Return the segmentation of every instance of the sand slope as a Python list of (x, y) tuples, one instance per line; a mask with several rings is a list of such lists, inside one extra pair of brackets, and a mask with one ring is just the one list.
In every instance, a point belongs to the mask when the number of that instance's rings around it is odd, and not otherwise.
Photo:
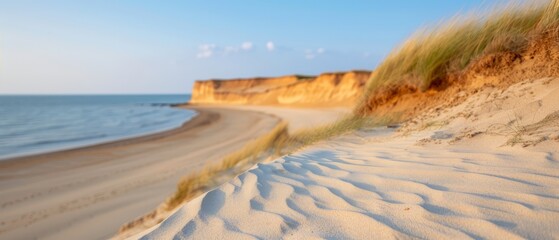
[(383, 128), (364, 130), (324, 142), (268, 163), (262, 163), (234, 179), (186, 204), (158, 226), (144, 233), (144, 239), (237, 239), (276, 238), (299, 239), (326, 238), (390, 239), (405, 238), (451, 239), (456, 238), (529, 239), (552, 239), (559, 236), (559, 139), (556, 129), (559, 125), (556, 114), (559, 109), (559, 79), (542, 79), (515, 85), (507, 90), (489, 89), (472, 96), (462, 104), (432, 111), (409, 122), (397, 130)]

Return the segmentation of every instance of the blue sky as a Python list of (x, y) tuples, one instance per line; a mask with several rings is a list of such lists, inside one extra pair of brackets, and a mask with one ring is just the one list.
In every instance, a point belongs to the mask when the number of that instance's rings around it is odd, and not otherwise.
[(459, 12), (467, 12), (495, 2), (479, 0), (447, 1), (439, 0), (409, 1), (328, 1), (308, 0), (258, 1), (254, 0), (232, 1), (52, 1), (0, 0), (0, 94), (182, 93), (190, 92), (193, 81), (201, 79), (306, 74), (357, 69), (373, 69), (391, 49), (395, 47), (418, 28), (434, 24)]

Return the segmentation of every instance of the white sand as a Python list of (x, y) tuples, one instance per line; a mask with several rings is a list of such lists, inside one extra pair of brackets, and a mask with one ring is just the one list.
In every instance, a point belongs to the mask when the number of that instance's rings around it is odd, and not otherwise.
[(516, 85), (504, 92), (490, 89), (470, 97), (468, 101), (458, 106), (430, 112), (406, 124), (397, 131), (381, 128), (361, 131), (324, 142), (268, 163), (259, 164), (247, 172), (184, 205), (162, 223), (143, 234), (146, 239), (235, 239), (276, 238), (299, 239), (326, 238), (388, 239), (395, 238), (459, 239), (470, 238), (512, 239), (551, 239), (559, 237), (559, 143), (557, 113), (559, 109), (559, 80), (555, 79)]

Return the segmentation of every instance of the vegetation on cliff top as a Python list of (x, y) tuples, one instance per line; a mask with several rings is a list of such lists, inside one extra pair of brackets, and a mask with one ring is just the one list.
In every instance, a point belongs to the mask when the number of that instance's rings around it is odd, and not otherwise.
[(367, 100), (379, 91), (383, 91), (383, 87), (403, 85), (407, 84), (423, 90), (449, 84), (451, 74), (464, 70), (468, 65), (481, 56), (491, 54), (507, 52), (519, 52), (525, 49), (532, 38), (540, 36), (551, 31), (557, 32), (559, 24), (559, 0), (550, 0), (548, 1), (529, 1), (522, 3), (516, 2), (503, 7), (497, 8), (487, 14), (480, 15), (472, 14), (455, 18), (428, 30), (419, 31), (391, 53), (375, 70), (368, 83), (363, 101), (359, 104), (358, 109), (367, 107)]

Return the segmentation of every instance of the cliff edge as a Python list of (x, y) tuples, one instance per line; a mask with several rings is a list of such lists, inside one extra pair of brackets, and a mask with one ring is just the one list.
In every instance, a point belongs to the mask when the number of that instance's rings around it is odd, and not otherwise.
[(191, 103), (202, 104), (240, 104), (263, 105), (288, 105), (311, 106), (326, 104), (329, 106), (352, 106), (355, 102), (360, 97), (364, 87), (371, 74), (371, 71), (348, 71), (350, 72), (329, 73), (325, 73), (318, 76), (307, 76), (295, 75), (279, 77), (265, 78), (252, 78), (240, 79), (196, 81), (194, 85)]

